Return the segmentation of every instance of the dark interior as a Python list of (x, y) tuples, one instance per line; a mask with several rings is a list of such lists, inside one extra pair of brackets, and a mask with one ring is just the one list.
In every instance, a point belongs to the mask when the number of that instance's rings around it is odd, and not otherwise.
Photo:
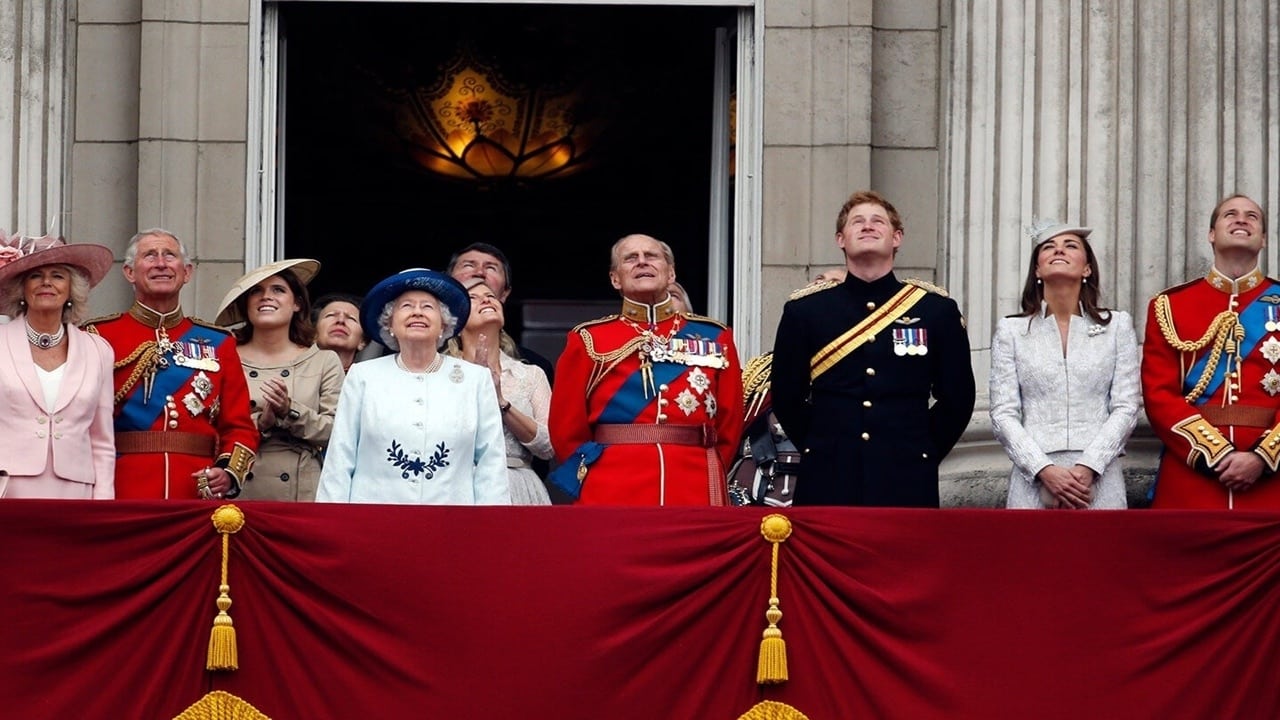
[[(522, 300), (616, 301), (607, 276), (609, 246), (622, 235), (640, 231), (666, 241), (675, 248), (678, 276), (698, 309), (706, 309), (709, 174), (715, 28), (735, 23), (733, 9), (660, 7), (326, 3), (282, 3), (281, 19), (284, 36), (283, 191), (286, 256), (319, 258), (324, 268), (311, 287), (313, 296), (334, 290), (362, 294), (378, 279), (409, 266), (445, 267), (452, 252), (474, 241), (487, 241), (503, 249), (512, 261), (514, 293), (507, 314), (509, 329), (519, 331)], [(434, 175), (413, 161), (384, 106), (384, 87), (416, 83), (429, 86), (462, 47), (473, 48), (512, 76), (531, 81), (586, 81), (594, 89), (593, 107), (604, 119), (588, 155), (594, 164), (569, 177), (476, 182)]]

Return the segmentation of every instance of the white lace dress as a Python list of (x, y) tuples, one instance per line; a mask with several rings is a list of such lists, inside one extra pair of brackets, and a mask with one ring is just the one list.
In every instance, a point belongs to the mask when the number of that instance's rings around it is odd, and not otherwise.
[(529, 465), (533, 457), (548, 460), (552, 458), (553, 452), (547, 427), (551, 391), (545, 372), (537, 366), (520, 362), (502, 353), (500, 357), (503, 397), (510, 402), (513, 408), (534, 419), (537, 428), (535, 436), (527, 443), (521, 443), (509, 429), (504, 428), (511, 501), (513, 505), (550, 505), (548, 492), (542, 480)]
[(990, 414), (994, 433), (1013, 462), (1007, 501), (1009, 508), (1043, 508), (1037, 472), (1051, 464), (1067, 467), (1081, 463), (1100, 475), (1094, 488), (1093, 508), (1123, 508), (1127, 506), (1124, 478), (1119, 457), (1137, 421), (1141, 395), (1137, 345), (1131, 316), (1123, 311), (1112, 311), (1111, 323), (1102, 326), (1086, 316), (1072, 317), (1065, 356), (1055, 318), (1042, 315), (1000, 319), (992, 342), (990, 384)]

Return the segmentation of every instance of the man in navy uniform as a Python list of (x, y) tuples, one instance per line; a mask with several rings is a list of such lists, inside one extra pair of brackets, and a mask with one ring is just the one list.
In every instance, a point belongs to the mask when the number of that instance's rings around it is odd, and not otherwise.
[(835, 240), (846, 258), (847, 281), (815, 286), (815, 291), (786, 303), (776, 336), (772, 373), (774, 413), (803, 455), (794, 503), (798, 505), (938, 507), (938, 465), (962, 435), (974, 407), (975, 387), (967, 335), (958, 305), (936, 286), (917, 280), (900, 281), (893, 273), (895, 256), (903, 238), (903, 224), (894, 206), (873, 190), (854, 193), (839, 212)]

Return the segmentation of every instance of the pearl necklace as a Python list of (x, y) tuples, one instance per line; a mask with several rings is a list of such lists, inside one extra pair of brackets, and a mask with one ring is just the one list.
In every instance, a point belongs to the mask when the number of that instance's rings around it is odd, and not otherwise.
[(39, 332), (26, 323), (26, 332), (29, 342), (34, 346), (43, 349), (49, 349), (58, 345), (62, 342), (66, 334), (66, 326), (61, 324), (56, 332), (52, 334)]
[(399, 367), (407, 372), (418, 374), (426, 374), (433, 373), (440, 369), (443, 363), (443, 355), (437, 351), (437, 354), (424, 370), (420, 371), (413, 370), (407, 367), (403, 361), (399, 353), (396, 354), (395, 361)]

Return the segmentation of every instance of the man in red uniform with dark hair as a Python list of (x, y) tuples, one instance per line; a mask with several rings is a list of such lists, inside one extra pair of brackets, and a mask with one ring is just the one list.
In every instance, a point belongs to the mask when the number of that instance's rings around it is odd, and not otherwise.
[(730, 329), (714, 320), (676, 310), (667, 289), (676, 278), (671, 247), (647, 235), (628, 235), (613, 245), (610, 279), (624, 300), (621, 313), (574, 327), (556, 368), (548, 429), (561, 466), (552, 474), (552, 482), (584, 504), (633, 505), (722, 505), (726, 503), (726, 474), (740, 435), (743, 418), (741, 370)]
[(134, 289), (135, 302), (127, 312), (89, 321), (84, 328), (107, 339), (115, 353), (116, 498), (182, 499), (235, 497), (252, 466), (260, 436), (250, 414), (248, 388), (233, 338), (225, 330), (185, 316), (179, 304), (180, 289), (190, 280), (193, 269), (179, 240), (170, 232), (154, 228), (135, 235), (126, 250), (123, 273)]
[(1266, 239), (1266, 214), (1258, 204), (1244, 195), (1233, 195), (1219, 202), (1211, 214), (1208, 239), (1213, 249), (1213, 265), (1206, 276), (1167, 290), (1153, 298), (1148, 309), (1142, 367), (1143, 399), (1151, 425), (1165, 445), (1158, 472), (1153, 508), (1280, 508), (1280, 413), (1280, 283), (1262, 275), (1257, 262)]

